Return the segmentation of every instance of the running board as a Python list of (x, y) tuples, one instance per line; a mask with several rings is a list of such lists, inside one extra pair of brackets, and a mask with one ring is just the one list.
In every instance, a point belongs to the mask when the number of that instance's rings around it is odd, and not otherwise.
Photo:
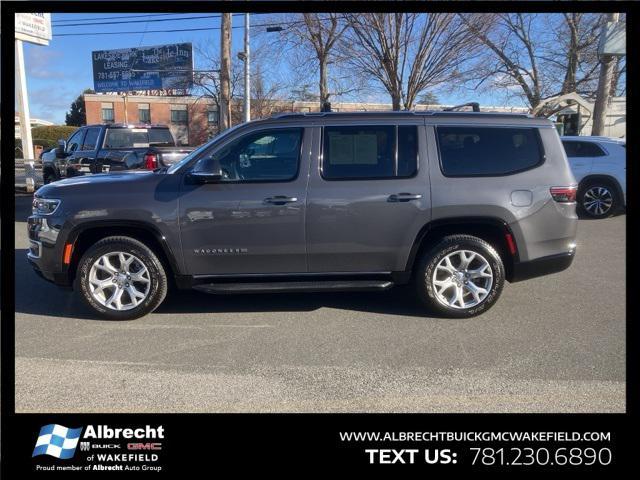
[(226, 282), (195, 285), (193, 289), (207, 293), (218, 294), (228, 294), (278, 292), (312, 292), (335, 291), (375, 291), (386, 290), (392, 287), (394, 283), (387, 280), (334, 280), (332, 281), (301, 281), (279, 282), (241, 283), (232, 283)]

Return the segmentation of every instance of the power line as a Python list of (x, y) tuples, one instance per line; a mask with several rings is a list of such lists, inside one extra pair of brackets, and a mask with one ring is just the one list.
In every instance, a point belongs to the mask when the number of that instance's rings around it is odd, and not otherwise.
[(137, 20), (105, 22), (93, 22), (70, 24), (63, 25), (59, 25), (59, 27), (69, 27), (80, 26), (101, 25), (124, 24), (155, 22), (178, 21), (199, 19), (216, 18), (220, 18), (220, 15), (203, 15), (201, 16), (196, 16), (176, 18), (163, 18), (157, 19)]
[[(69, 27), (95, 25), (121, 24), (151, 22), (178, 21), (194, 19), (215, 18), (220, 18), (220, 14), (195, 16), (191, 17), (182, 17), (166, 18), (147, 20), (139, 20), (96, 22), (92, 22), (95, 20), (116, 20), (122, 18), (141, 18), (161, 16), (175, 15), (177, 14), (152, 14), (150, 15), (135, 15), (115, 17), (106, 17), (62, 20), (53, 22), (51, 23), (55, 26), (62, 27)], [(64, 22), (68, 22), (77, 21), (75, 22), (88, 21), (84, 23), (77, 23), (57, 24), (57, 22)], [(231, 14), (235, 17), (245, 16), (245, 15), (242, 13)], [(267, 13), (256, 13), (252, 15), (269, 14)]]
[[(121, 31), (117, 32), (97, 32), (75, 33), (65, 33), (53, 34), (54, 37), (71, 36), (109, 35), (140, 34), (140, 31)], [(147, 33), (169, 33), (193, 31), (209, 31), (220, 30), (221, 27), (203, 27), (201, 28), (169, 29), (159, 30), (151, 30), (145, 32)], [(259, 24), (254, 25), (253, 27), (268, 27), (282, 25), (293, 25), (306, 23), (303, 21), (294, 21), (290, 22), (282, 22)], [(232, 26), (231, 29), (237, 29), (244, 28), (243, 24), (238, 26)], [(336, 17), (339, 18), (347, 18), (345, 17)], [(330, 19), (322, 19), (322, 21)]]
[[(122, 32), (97, 32), (75, 33), (71, 33), (53, 34), (54, 37), (73, 36), (80, 36), (103, 35), (113, 35), (136, 34), (140, 34), (140, 31), (124, 31)], [(220, 27), (208, 27), (204, 28), (175, 29), (155, 30), (150, 30), (145, 33), (171, 33), (175, 32), (198, 31), (203, 31), (220, 30)], [(234, 28), (244, 28), (242, 27), (231, 27)]]
[[(126, 18), (142, 18), (162, 16), (176, 15), (173, 13), (164, 13), (160, 14), (156, 14), (140, 15), (141, 14), (123, 16), (103, 17), (85, 18), (75, 19), (77, 18), (70, 19), (66, 19), (56, 20), (52, 21), (52, 25), (64, 22), (71, 22), (90, 21), (106, 19), (107, 20), (112, 20)], [(62, 26), (68, 26), (66, 25), (59, 25)]]

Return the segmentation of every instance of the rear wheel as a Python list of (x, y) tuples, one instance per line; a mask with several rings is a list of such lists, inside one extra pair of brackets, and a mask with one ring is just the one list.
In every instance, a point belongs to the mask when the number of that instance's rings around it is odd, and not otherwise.
[(466, 235), (452, 235), (444, 238), (418, 260), (418, 267), (415, 279), (418, 296), (428, 307), (445, 316), (457, 318), (465, 318), (480, 314), (487, 310), (497, 301), (503, 288), (505, 276), (503, 263), (499, 255), (493, 247), (485, 241), (477, 237)]
[(617, 191), (613, 185), (605, 180), (591, 181), (580, 187), (578, 194), (578, 202), (583, 213), (590, 218), (605, 218), (615, 213), (620, 207)]
[(99, 241), (85, 253), (80, 261), (76, 281), (86, 303), (97, 313), (104, 318), (115, 320), (126, 320), (141, 317), (155, 310), (165, 298), (167, 291), (167, 278), (162, 264), (153, 251), (140, 241), (127, 237), (108, 237)]

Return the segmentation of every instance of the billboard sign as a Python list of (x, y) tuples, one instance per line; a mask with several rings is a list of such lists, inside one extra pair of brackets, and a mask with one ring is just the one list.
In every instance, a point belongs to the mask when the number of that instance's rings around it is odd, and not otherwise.
[(119, 92), (160, 89), (188, 88), (192, 86), (193, 76), (193, 56), (191, 43), (174, 44), (113, 50), (93, 51), (92, 56), (94, 87), (95, 92)]
[(51, 20), (51, 13), (15, 13), (15, 38), (21, 40), (36, 44), (48, 46), (52, 37)]

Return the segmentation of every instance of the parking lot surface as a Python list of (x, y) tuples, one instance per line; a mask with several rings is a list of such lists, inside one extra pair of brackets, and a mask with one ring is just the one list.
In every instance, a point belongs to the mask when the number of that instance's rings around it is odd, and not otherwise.
[(38, 278), (26, 261), (27, 240), (26, 225), (31, 196), (16, 196), (16, 412), (624, 412), (625, 404), (625, 216), (578, 223), (578, 254), (571, 268), (563, 273), (505, 286), (500, 301), (481, 317), (459, 320), (428, 317), (406, 287), (382, 293), (300, 294), (212, 296), (195, 292), (173, 292), (155, 313), (136, 321), (114, 322), (96, 320), (73, 292), (60, 289)]

